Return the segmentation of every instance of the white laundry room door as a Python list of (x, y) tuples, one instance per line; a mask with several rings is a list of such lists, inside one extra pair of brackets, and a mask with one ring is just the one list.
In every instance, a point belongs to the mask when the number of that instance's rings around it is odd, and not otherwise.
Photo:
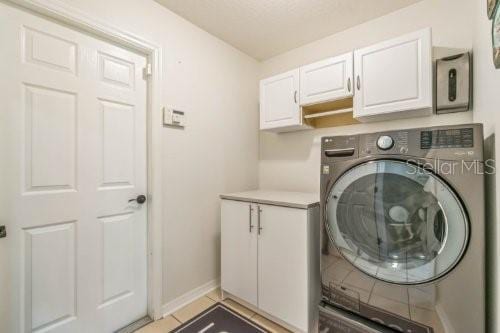
[(7, 238), (0, 238), (1, 289), (0, 294), (0, 332), (101, 333), (111, 332), (147, 314), (147, 203), (128, 202), (147, 193), (146, 105), (147, 83), (142, 74), (147, 58), (131, 51), (6, 4), (0, 2), (0, 47), (1, 137), (0, 143), (1, 171), (0, 225), (7, 226)]

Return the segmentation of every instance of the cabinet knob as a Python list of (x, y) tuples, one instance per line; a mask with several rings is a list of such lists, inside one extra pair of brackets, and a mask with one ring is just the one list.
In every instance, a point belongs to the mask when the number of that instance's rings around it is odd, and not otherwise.
[(295, 90), (294, 93), (294, 102), (297, 103), (297, 90)]
[(347, 82), (348, 92), (351, 92), (351, 78), (349, 77)]
[(357, 89), (360, 90), (361, 83), (360, 82), (360, 77), (361, 76), (357, 75)]

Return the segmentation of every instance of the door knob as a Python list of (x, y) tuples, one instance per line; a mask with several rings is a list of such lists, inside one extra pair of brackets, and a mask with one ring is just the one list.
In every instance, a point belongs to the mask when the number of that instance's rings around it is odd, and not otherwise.
[(134, 201), (138, 203), (138, 204), (142, 204), (146, 202), (146, 196), (144, 195), (138, 195), (136, 198), (132, 199), (131, 199), (127, 202), (134, 202)]

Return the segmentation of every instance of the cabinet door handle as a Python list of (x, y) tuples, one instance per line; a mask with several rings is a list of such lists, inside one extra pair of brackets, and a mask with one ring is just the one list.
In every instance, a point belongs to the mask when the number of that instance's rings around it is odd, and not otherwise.
[(349, 77), (347, 82), (348, 92), (351, 92), (351, 78)]
[(295, 90), (294, 93), (294, 101), (297, 105), (297, 90)]
[(249, 231), (251, 234), (254, 227), (252, 224), (252, 216), (253, 208), (251, 204), (249, 204)]
[(360, 78), (358, 74), (357, 79), (357, 89), (360, 90), (361, 83), (360, 82)]
[(260, 206), (258, 206), (258, 235), (260, 235), (262, 230), (263, 230), (263, 227), (261, 225), (261, 214), (262, 210)]

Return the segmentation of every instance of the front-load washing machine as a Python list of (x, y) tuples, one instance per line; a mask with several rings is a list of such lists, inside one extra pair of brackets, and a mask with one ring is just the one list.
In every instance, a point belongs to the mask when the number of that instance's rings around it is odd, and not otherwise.
[(320, 306), (319, 332), (323, 333), (344, 332), (405, 332), (410, 333), (435, 332), (477, 333), (485, 331), (484, 206), (484, 173), (482, 124), (424, 128), (355, 135), (322, 137), (321, 177), (321, 270), (322, 300)]

